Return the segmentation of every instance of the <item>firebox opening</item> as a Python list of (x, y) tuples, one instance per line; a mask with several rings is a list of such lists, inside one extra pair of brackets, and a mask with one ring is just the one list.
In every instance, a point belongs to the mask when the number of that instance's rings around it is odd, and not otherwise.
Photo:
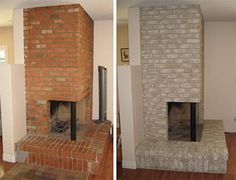
[[(73, 108), (72, 106), (73, 102), (65, 101), (59, 101), (53, 100), (49, 101), (50, 107), (50, 111), (49, 109), (50, 115), (50, 134), (56, 136), (67, 138), (67, 139), (71, 137), (71, 141), (72, 139), (72, 135), (74, 138), (73, 138), (75, 141), (76, 137), (76, 132), (74, 132), (79, 130), (79, 128), (74, 128), (86, 122), (86, 98), (83, 98), (82, 100), (78, 102), (74, 102)], [(74, 117), (75, 121), (71, 121)], [(73, 136), (71, 132), (75, 133)]]
[(168, 140), (185, 141), (200, 141), (201, 135), (202, 125), (198, 123), (200, 122), (199, 117), (198, 103), (184, 102), (168, 102)]
[(70, 124), (70, 110), (71, 106), (70, 102), (62, 101), (51, 101), (50, 104), (50, 133), (65, 133), (68, 128), (69, 130)]

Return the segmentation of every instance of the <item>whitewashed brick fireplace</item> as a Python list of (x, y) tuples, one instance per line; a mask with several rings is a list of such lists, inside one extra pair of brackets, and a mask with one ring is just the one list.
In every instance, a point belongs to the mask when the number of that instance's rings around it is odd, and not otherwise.
[(164, 5), (163, 6), (147, 7), (140, 8), (140, 23), (141, 53), (143, 88), (143, 107), (144, 125), (145, 137), (154, 137), (159, 139), (168, 140), (168, 113), (167, 102), (190, 102), (199, 103), (199, 119), (203, 120), (203, 56), (203, 21), (201, 11), (199, 5), (174, 5), (170, 6)]
[[(162, 6), (144, 7), (139, 8), (141, 52), (142, 80), (143, 93), (142, 95), (144, 130), (144, 137), (136, 147), (135, 152), (136, 168), (142, 168), (181, 171), (199, 172), (212, 173), (225, 173), (227, 168), (228, 152), (226, 144), (222, 121), (203, 120), (204, 80), (203, 66), (204, 62), (203, 55), (204, 55), (203, 46), (204, 34), (203, 19), (199, 5), (160, 5)], [(169, 112), (174, 103), (176, 107), (182, 105), (190, 108), (185, 111), (184, 117), (188, 111), (191, 116), (198, 116), (199, 123), (203, 123), (203, 128), (201, 137), (197, 142), (182, 141), (169, 139), (170, 131), (169, 123), (170, 117), (178, 118)], [(192, 141), (192, 132), (190, 137)]]

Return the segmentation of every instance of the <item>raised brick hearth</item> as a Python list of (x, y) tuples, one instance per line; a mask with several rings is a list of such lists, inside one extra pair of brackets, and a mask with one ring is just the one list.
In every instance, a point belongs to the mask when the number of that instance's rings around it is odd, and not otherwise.
[(61, 169), (75, 171), (81, 171), (87, 173), (98, 174), (101, 172), (109, 141), (109, 134), (110, 124), (102, 124), (98, 125), (94, 123), (90, 123), (85, 134), (80, 138), (76, 141), (73, 141), (60, 138), (30, 135), (27, 136), (21, 141), (16, 145), (17, 153), (17, 157), (18, 161), (25, 162), (29, 164), (46, 167), (58, 168)]
[(148, 137), (143, 140), (136, 149), (136, 159), (138, 168), (157, 169), (165, 170), (180, 171), (196, 172), (209, 173), (226, 173), (227, 168), (228, 152), (224, 132), (223, 122), (219, 120), (204, 120), (204, 126), (201, 141), (199, 142), (173, 141), (159, 140), (155, 138), (150, 138)]

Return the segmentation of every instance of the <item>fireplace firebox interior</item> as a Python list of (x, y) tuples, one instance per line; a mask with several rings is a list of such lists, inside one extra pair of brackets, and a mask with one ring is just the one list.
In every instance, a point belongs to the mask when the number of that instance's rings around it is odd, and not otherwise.
[(198, 103), (188, 102), (168, 102), (168, 140), (187, 141), (199, 141), (201, 136), (202, 126), (199, 122), (199, 118), (198, 113), (199, 112), (198, 107)]
[(55, 134), (62, 134), (67, 135), (68, 129), (70, 130), (70, 134), (71, 140), (76, 140), (76, 128), (77, 124), (76, 109), (76, 102), (58, 101), (51, 101), (50, 104), (50, 133)]

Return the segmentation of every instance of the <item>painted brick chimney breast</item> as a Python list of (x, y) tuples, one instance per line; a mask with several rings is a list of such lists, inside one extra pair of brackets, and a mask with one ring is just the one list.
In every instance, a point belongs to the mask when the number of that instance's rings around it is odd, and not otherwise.
[(203, 21), (201, 11), (199, 5), (161, 5), (163, 6), (145, 7), (140, 8), (140, 22), (141, 44), (141, 52), (143, 87), (143, 108), (145, 136), (164, 140), (168, 140), (168, 123), (167, 102), (192, 102), (199, 103), (199, 117), (201, 121), (203, 118), (204, 82), (203, 63), (204, 65), (203, 36)]
[(43, 7), (24, 9), (24, 37), (25, 59), (25, 71), (26, 99), (27, 109), (26, 113), (27, 119), (27, 132), (45, 135), (49, 133), (49, 100), (68, 101), (78, 102), (84, 98), (86, 98), (86, 117), (87, 121), (91, 121), (92, 117), (92, 92), (93, 70), (93, 21), (85, 11), (79, 4), (75, 4), (71, 5), (67, 5)]

